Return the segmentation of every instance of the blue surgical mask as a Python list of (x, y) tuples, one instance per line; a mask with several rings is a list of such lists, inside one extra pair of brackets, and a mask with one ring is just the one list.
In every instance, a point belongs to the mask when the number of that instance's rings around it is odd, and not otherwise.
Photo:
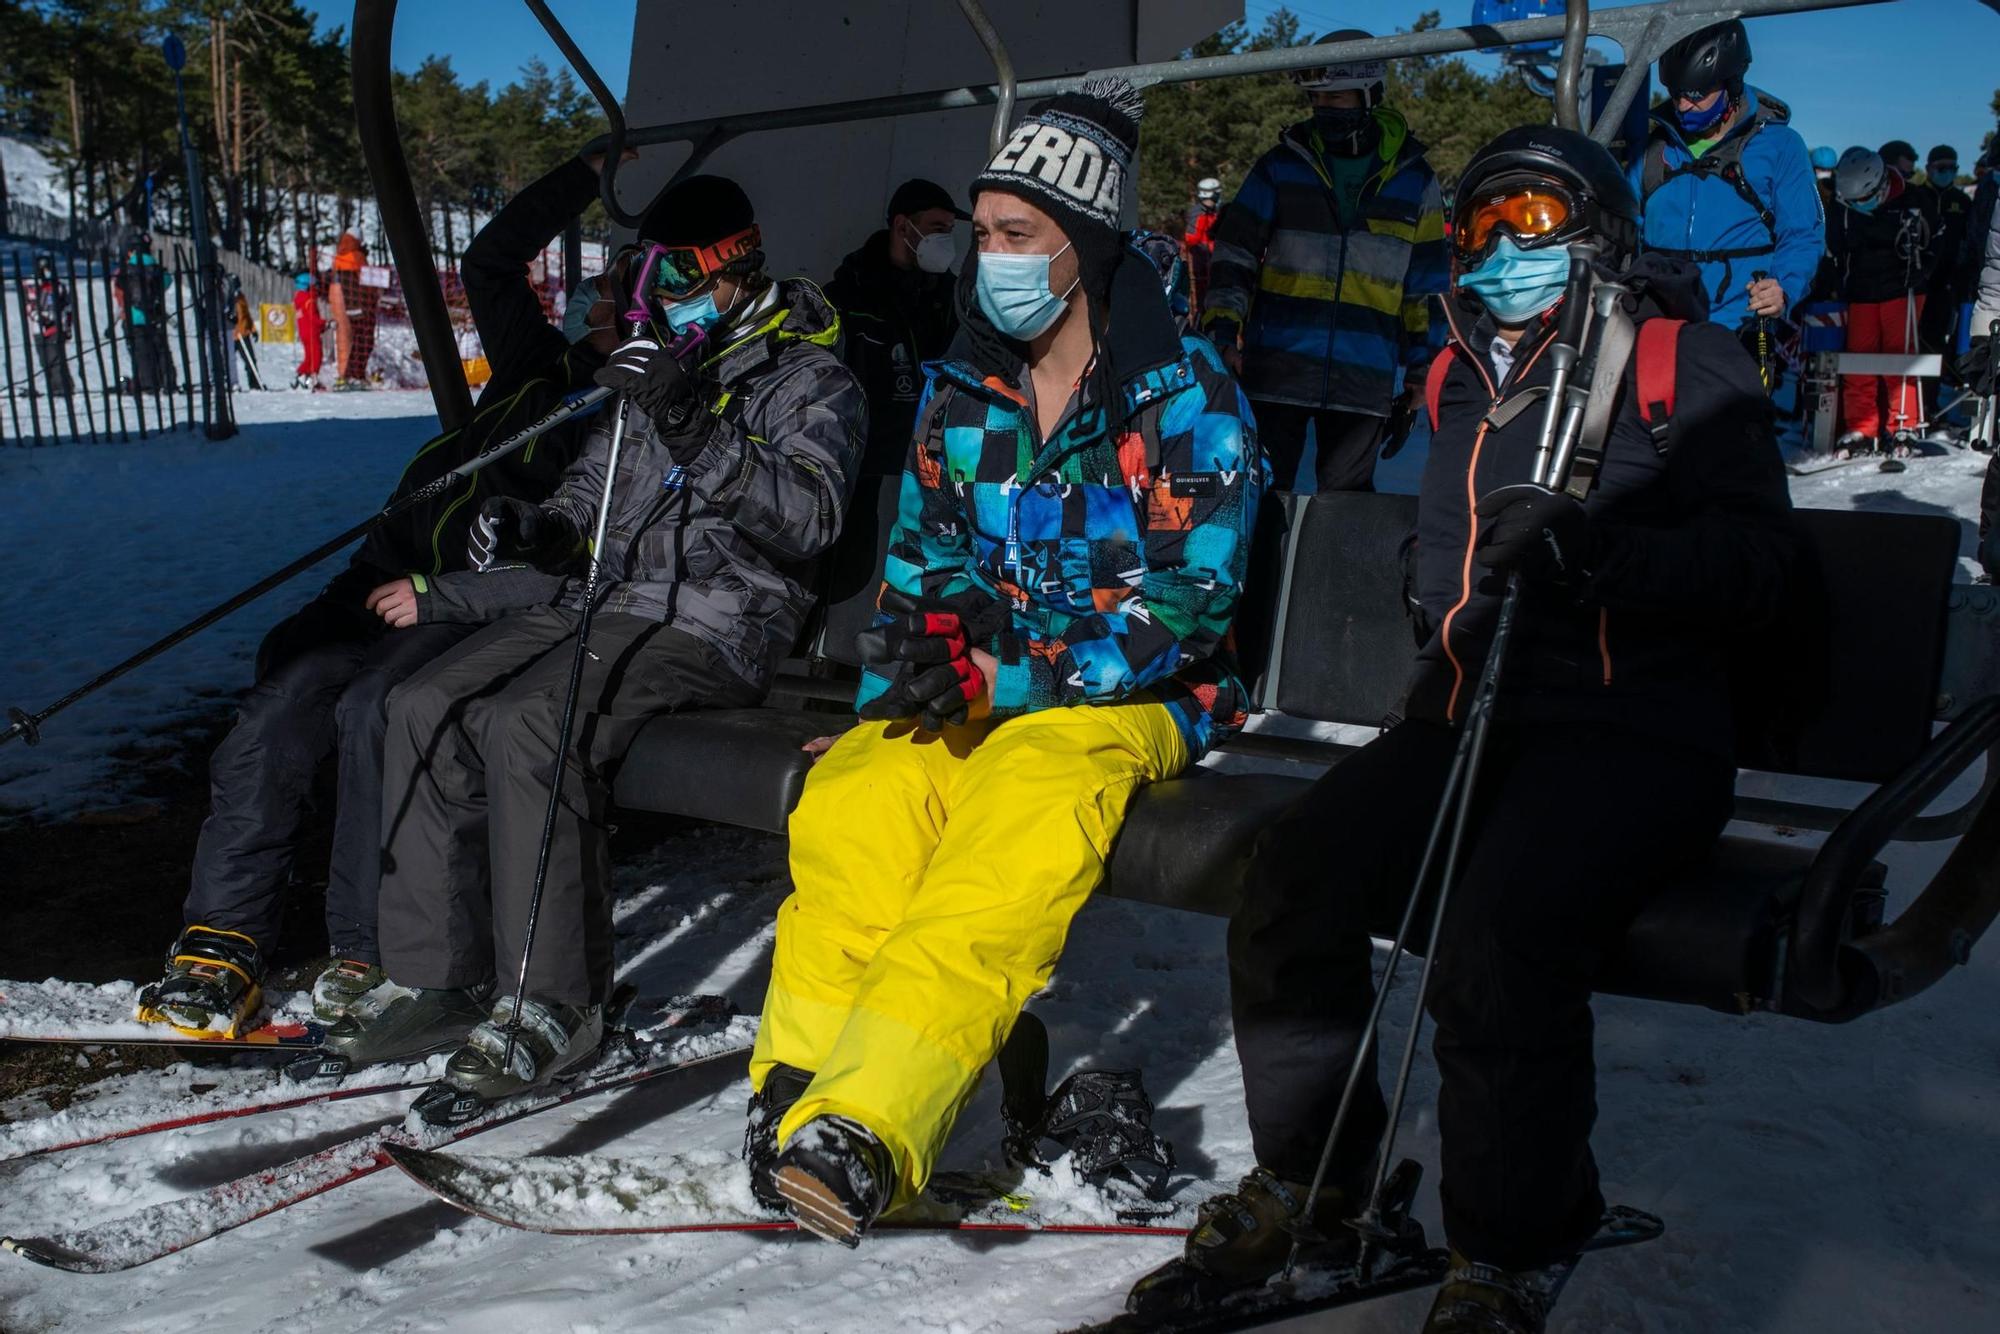
[(666, 304), (663, 308), (664, 320), (677, 337), (696, 325), (711, 333), (720, 322), (722, 315), (716, 305), (711, 290), (687, 301)]
[(1050, 289), (1050, 272), (1052, 261), (1070, 248), (1067, 244), (1053, 255), (1016, 254), (996, 252), (981, 253), (977, 259), (976, 290), (980, 307), (1000, 334), (1027, 342), (1052, 328), (1066, 309), (1066, 300), (1076, 283), (1059, 296)]
[(1510, 236), (1499, 237), (1492, 252), (1474, 269), (1459, 276), (1458, 285), (1475, 294), (1495, 320), (1504, 325), (1520, 325), (1554, 305), (1564, 294), (1570, 271), (1570, 255), (1568, 246), (1552, 246), (1522, 251)]
[(1702, 138), (1726, 117), (1730, 108), (1730, 97), (1725, 93), (1716, 98), (1713, 105), (1704, 110), (1685, 110), (1676, 106), (1675, 111), (1677, 122), (1685, 138)]
[(1882, 201), (1882, 195), (1865, 200), (1847, 203), (1847, 207), (1854, 211), (1865, 215), (1873, 213), (1880, 205)]
[(571, 294), (564, 312), (563, 332), (568, 342), (574, 344), (582, 342), (594, 332), (601, 331), (602, 326), (594, 326), (589, 323), (589, 314), (596, 301), (600, 299), (596, 280), (586, 280)]

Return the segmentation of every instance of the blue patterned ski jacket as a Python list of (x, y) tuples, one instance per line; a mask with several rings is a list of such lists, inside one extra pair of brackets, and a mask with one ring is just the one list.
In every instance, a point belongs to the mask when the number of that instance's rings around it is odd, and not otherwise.
[[(1194, 759), (1241, 725), (1249, 700), (1232, 662), (1230, 629), (1247, 565), (1255, 516), (1265, 479), (1248, 403), (1206, 339), (1176, 335), (1150, 264), (1131, 252), (1118, 267), (1101, 358), (1109, 373), (1086, 375), (1084, 391), (1048, 441), (1039, 440), (1018, 345), (993, 335), (974, 305), (953, 355), (925, 366), (926, 385), (885, 567), (885, 584), (912, 596), (942, 598), (981, 594), (1009, 608), (1009, 627), (982, 644), (999, 659), (993, 714), (1003, 718), (1051, 708), (1109, 703), (1149, 690), (1173, 711)], [(1119, 431), (1091, 386), (1111, 382), (1125, 423)], [(860, 684), (858, 704), (886, 691), (891, 679), (871, 669)]]
[(1294, 125), (1257, 161), (1215, 225), (1209, 284), (1202, 315), (1203, 331), (1227, 346), (1242, 332), (1242, 388), (1255, 400), (1386, 416), (1390, 410), (1398, 367), (1420, 370), (1446, 341), (1447, 329), (1435, 296), (1448, 291), (1449, 265), (1439, 185), (1420, 144), (1394, 110), (1378, 107), (1374, 169), (1363, 184), (1356, 218), (1344, 219), (1311, 121)]

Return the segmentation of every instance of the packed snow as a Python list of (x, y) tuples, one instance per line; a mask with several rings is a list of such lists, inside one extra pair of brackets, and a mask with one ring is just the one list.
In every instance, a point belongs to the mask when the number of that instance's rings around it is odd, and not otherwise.
[[(7, 626), (5, 661), (0, 663), (0, 704), (33, 712), (268, 573), (371, 515), (385, 500), (406, 460), (437, 428), (430, 395), (402, 390), (324, 395), (270, 391), (236, 396), (240, 434), (216, 443), (193, 431), (129, 443), (0, 449), (0, 491), (7, 495), (12, 574), (0, 587), (0, 624)], [(52, 719), (36, 748), (13, 743), (0, 752), (0, 808), (56, 817), (129, 799), (105, 781), (115, 768), (110, 752), (174, 724), (213, 715), (250, 683), (255, 649), (267, 629), (339, 568), (333, 559)]]
[[(1840, 1028), (1604, 998), (1599, 1001), (1600, 1155), (1609, 1197), (1665, 1216), (1664, 1239), (1588, 1259), (1564, 1296), (1553, 1329), (1721, 1334), (1921, 1333), (2000, 1328), (2000, 1157), (1991, 1146), (2000, 1104), (2000, 966), (1990, 942), (1967, 966), (1914, 1000)], [(0, 1255), (0, 1328), (23, 1331), (487, 1331), (533, 1334), (621, 1329), (1054, 1331), (1115, 1314), (1132, 1279), (1178, 1252), (1173, 1238), (1136, 1236), (880, 1234), (856, 1252), (783, 1233), (569, 1238), (513, 1231), (440, 1205), (395, 1171), (381, 1171), (130, 1273), (73, 1276)], [(0, 599), (10, 639), (0, 701), (34, 707), (374, 508), (433, 419), (423, 394), (346, 395), (244, 395), (240, 438), (0, 452), (17, 563)], [(1103, 898), (1082, 911), (1054, 980), (1031, 1007), (1050, 1027), (1055, 1080), (1080, 1067), (1142, 1068), (1161, 1131), (1178, 1150), (1182, 1201), (1234, 1179), (1252, 1165), (1227, 1011), (1222, 921)], [(400, 1119), (406, 1092), (281, 1111), (0, 1164), (0, 1234), (36, 1235), (122, 1221), (256, 1169), (288, 1163)], [(720, 991), (754, 1012), (767, 981), (774, 911), (786, 890), (784, 839), (745, 831), (694, 827), (617, 869), (621, 971), (647, 995)], [(0, 800), (48, 817), (115, 800), (106, 751), (172, 722), (211, 713), (247, 681), (258, 636), (327, 574), (322, 568), (51, 722), (42, 747), (0, 750)], [(747, 1085), (740, 1056), (493, 1130), (469, 1152), (721, 1161), (740, 1144)], [(1859, 464), (1795, 481), (1800, 504), (1947, 512), (1970, 524), (1985, 459), (1955, 452), (1915, 459), (1900, 476)], [(83, 1137), (70, 1130), (188, 1112), (199, 1100), (187, 1066), (97, 1083), (63, 1129), (19, 1141), (22, 1149)], [(991, 1079), (960, 1120), (944, 1165), (968, 1169), (1000, 1164), (997, 1093)], [(1420, 1060), (1403, 1147), (1431, 1170), (1418, 1213), (1436, 1235), (1434, 1073)], [(1892, 914), (1943, 860), (1947, 845), (1898, 845), (1889, 852)], [(1427, 1298), (1413, 1293), (1314, 1326), (1382, 1332), (1414, 1328)], [(247, 1055), (199, 1078), (235, 1092), (253, 1085), (266, 1058)], [(1385, 1038), (1393, 1048), (1407, 1031), (1408, 969)], [(24, 1099), (0, 1114), (34, 1118)]]

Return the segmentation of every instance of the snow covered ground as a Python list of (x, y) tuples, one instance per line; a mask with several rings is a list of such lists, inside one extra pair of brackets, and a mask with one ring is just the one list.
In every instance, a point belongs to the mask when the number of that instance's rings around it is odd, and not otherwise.
[[(307, 395), (281, 391), (238, 395), (239, 436), (220, 443), (186, 432), (134, 443), (0, 449), (0, 494), (6, 495), (10, 574), (0, 585), (0, 618), (7, 652), (0, 656), (0, 704), (34, 711), (270, 571), (369, 515), (383, 502), (413, 449), (436, 430), (434, 410), (427, 392), (376, 392)], [(214, 713), (221, 701), (248, 686), (254, 649), (267, 628), (338, 568), (330, 561), (51, 721), (38, 748), (12, 744), (0, 753), (0, 807), (57, 815), (124, 799), (99, 781), (110, 771), (108, 751), (168, 723)]]
[[(1557, 1313), (1556, 1330), (1744, 1334), (1911, 1333), (2000, 1328), (2000, 1041), (2000, 962), (1991, 943), (1971, 964), (1915, 1000), (1840, 1029), (1608, 999), (1599, 1002), (1600, 1153), (1610, 1197), (1666, 1216), (1664, 1240), (1588, 1260)], [(390, 1171), (121, 1276), (69, 1276), (0, 1255), (0, 1329), (22, 1331), (489, 1331), (560, 1334), (627, 1329), (1044, 1331), (1114, 1314), (1131, 1279), (1177, 1251), (1166, 1238), (880, 1236), (856, 1252), (786, 1236), (559, 1239), (511, 1231), (455, 1213)], [(372, 508), (431, 419), (424, 395), (246, 396), (245, 417), (274, 413), (237, 439), (0, 453), (15, 573), (1, 590), (0, 701), (33, 707)], [(1102, 899), (1084, 909), (1053, 983), (1032, 1008), (1050, 1024), (1055, 1068), (1141, 1066), (1186, 1174), (1229, 1182), (1251, 1164), (1229, 1031), (1221, 921)], [(722, 990), (753, 1011), (765, 988), (773, 911), (785, 891), (784, 840), (744, 831), (699, 828), (618, 869), (622, 970), (648, 994)], [(0, 1165), (0, 1233), (29, 1234), (129, 1213), (398, 1117), (406, 1094), (296, 1111)], [(296, 584), (53, 723), (43, 747), (0, 751), (0, 800), (53, 814), (103, 799), (104, 749), (169, 719), (205, 712), (246, 681), (257, 636), (323, 573)], [(493, 1131), (468, 1152), (662, 1154), (730, 1151), (739, 1141), (746, 1085), (736, 1060)], [(1984, 460), (1956, 453), (1917, 460), (1899, 477), (1858, 464), (1795, 483), (1802, 504), (1971, 513)], [(94, 1112), (184, 1100), (197, 1072), (186, 1066), (97, 1086)], [(962, 1120), (945, 1162), (956, 1168), (998, 1161), (997, 1094), (988, 1087)], [(1327, 1320), (1321, 1328), (1383, 1332), (1413, 1328), (1426, 1299), (1413, 1294)], [(1421, 1061), (1405, 1146), (1435, 1171), (1434, 1075)], [(1892, 913), (1943, 859), (1944, 847), (1892, 849)], [(1435, 1196), (1427, 1189), (1420, 1214), (1435, 1229)]]

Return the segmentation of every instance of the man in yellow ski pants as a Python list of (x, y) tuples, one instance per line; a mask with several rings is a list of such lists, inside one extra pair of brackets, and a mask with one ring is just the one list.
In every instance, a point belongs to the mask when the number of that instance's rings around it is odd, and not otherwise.
[(1206, 341), (1178, 337), (1157, 270), (1118, 233), (1117, 213), (1137, 136), (1138, 96), (1114, 79), (1036, 107), (974, 185), (977, 250), (961, 279), (965, 327), (952, 357), (930, 365), (889, 552), (877, 626), (862, 637), (861, 721), (817, 763), (790, 826), (794, 893), (780, 909), (773, 973), (751, 1071), (755, 1089), (745, 1150), (760, 1199), (819, 1234), (853, 1246), (880, 1213), (920, 1193), (955, 1119), (1031, 995), (1048, 981), (1074, 915), (1097, 884), (1134, 792), (1177, 775), (1241, 721), (1246, 696), (1225, 651), (1264, 477), (1246, 402)]

